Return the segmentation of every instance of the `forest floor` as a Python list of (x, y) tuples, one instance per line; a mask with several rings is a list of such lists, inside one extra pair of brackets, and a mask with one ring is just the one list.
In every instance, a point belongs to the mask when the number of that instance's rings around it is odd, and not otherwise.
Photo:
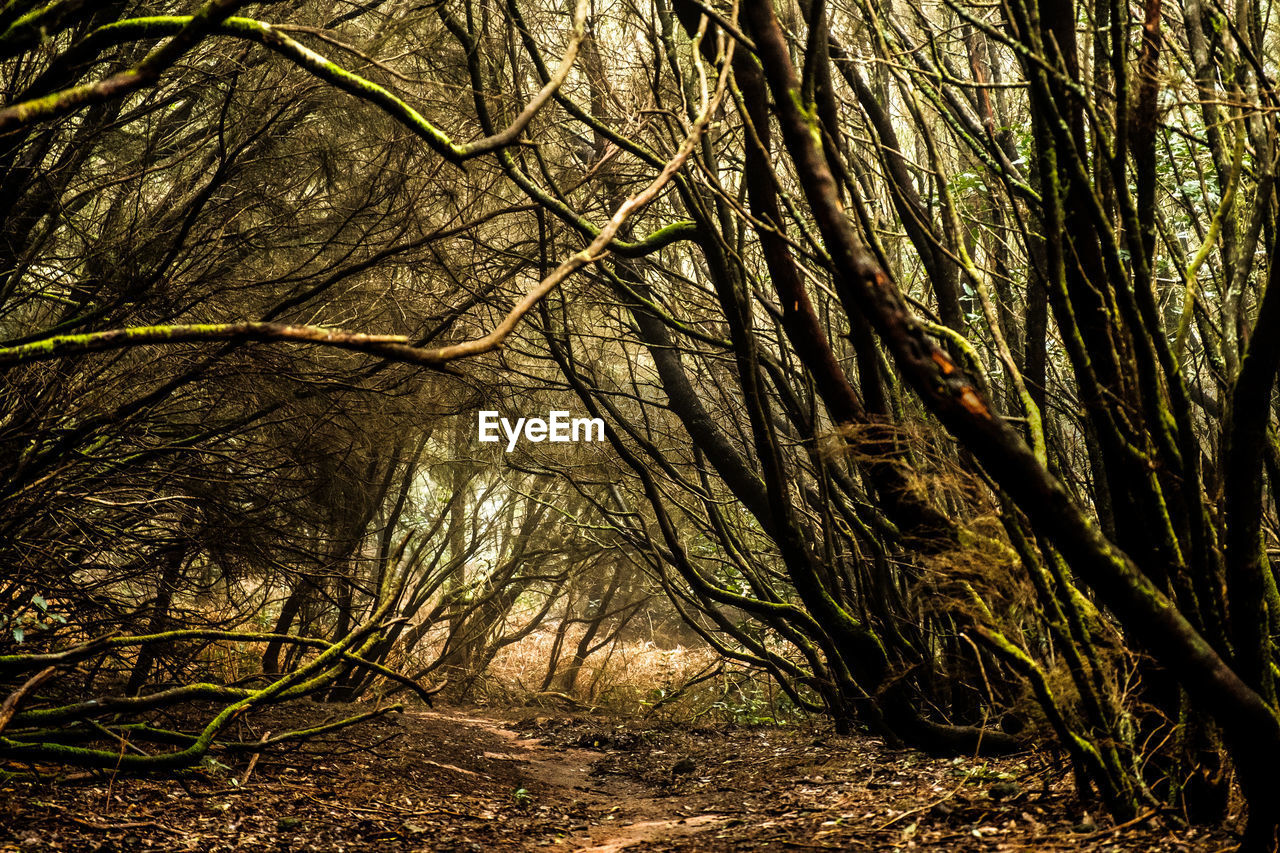
[[(1051, 760), (1026, 755), (993, 760), (941, 759), (886, 747), (873, 737), (835, 737), (827, 727), (700, 727), (551, 712), (416, 709), (380, 718), (289, 751), (263, 753), (246, 782), (244, 757), (231, 767), (214, 764), (181, 778), (145, 779), (106, 776), (76, 783), (7, 782), (0, 789), (0, 851), (98, 851), (108, 853), (155, 851), (449, 851), (455, 853), (527, 850), (656, 853), (675, 851), (871, 850), (994, 851), (1040, 850), (1125, 851), (1226, 851), (1236, 846), (1229, 834), (1179, 828), (1158, 815), (1117, 828), (1075, 805), (1064, 771)], [(266, 716), (242, 733), (246, 739), (299, 721)], [(351, 711), (316, 705), (305, 709), (319, 714)]]

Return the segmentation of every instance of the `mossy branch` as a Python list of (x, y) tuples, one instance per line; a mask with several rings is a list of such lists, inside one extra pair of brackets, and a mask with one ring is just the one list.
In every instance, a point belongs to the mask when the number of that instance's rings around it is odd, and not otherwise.
[[(67, 745), (48, 741), (35, 742), (0, 736), (0, 754), (29, 760), (54, 761), (93, 767), (114, 767), (127, 771), (175, 769), (192, 766), (203, 759), (221, 732), (235, 719), (255, 707), (311, 693), (332, 682), (344, 670), (342, 656), (360, 644), (357, 653), (367, 649), (401, 591), (404, 578), (394, 579), (388, 577), (381, 588), (378, 606), (362, 626), (325, 650), (313, 660), (258, 690), (243, 690), (240, 698), (225, 707), (213, 717), (187, 747), (178, 751), (155, 755), (127, 753)], [(217, 685), (190, 685), (185, 688), (187, 693), (199, 693), (201, 689), (213, 688), (213, 692), (237, 690)], [(24, 717), (40, 717), (42, 712), (37, 711)], [(185, 689), (167, 692), (171, 697)], [(79, 703), (83, 707), (90, 707), (97, 703)], [(224, 692), (219, 698), (227, 698)]]
[[(305, 647), (327, 649), (333, 645), (330, 641), (288, 634), (225, 631), (198, 629), (184, 629), (147, 635), (102, 637), (61, 652), (33, 655), (0, 655), (0, 672), (23, 672), (46, 666), (68, 666), (107, 650), (154, 644), (198, 640), (218, 640), (236, 642), (281, 642)], [(429, 704), (438, 688), (428, 689), (418, 682), (380, 663), (349, 651), (343, 653), (343, 660), (348, 663), (371, 670), (414, 691), (419, 697)], [(241, 692), (227, 695), (245, 695)]]
[[(460, 145), (392, 91), (333, 62), (267, 22), (226, 14), (217, 20), (203, 10), (195, 16), (149, 16), (113, 22), (98, 28), (72, 50), (92, 57), (109, 45), (174, 34), (165, 47), (182, 40), (183, 51), (170, 48), (158, 59), (147, 58), (137, 67), (108, 79), (18, 103), (0, 111), (0, 132), (29, 122), (56, 117), (88, 103), (112, 97), (154, 82), (160, 72), (200, 39), (212, 33), (254, 41), (279, 54), (316, 77), (379, 108), (424, 140), (432, 149), (454, 165), (513, 144), (541, 110), (551, 101), (570, 73), (585, 34), (585, 20), (590, 7), (587, 0), (580, 0), (575, 11), (569, 41), (557, 69), (511, 124), (500, 132)], [(235, 6), (223, 0), (208, 6)]]
[(84, 84), (25, 101), (0, 109), (0, 133), (37, 121), (50, 120), (70, 113), (84, 106), (117, 98), (155, 83), (163, 71), (171, 66), (230, 16), (244, 0), (209, 0), (192, 16), (184, 17), (169, 39), (154, 49), (137, 65), (97, 82)]
[[(714, 96), (706, 98), (701, 113), (677, 151), (654, 180), (643, 191), (625, 200), (586, 248), (570, 256), (528, 291), (488, 335), (438, 348), (413, 347), (405, 336), (373, 335), (321, 327), (249, 321), (233, 323), (137, 327), (71, 335), (59, 335), (20, 345), (0, 348), (0, 367), (93, 352), (123, 349), (146, 344), (167, 344), (213, 340), (260, 341), (287, 341), (315, 344), (365, 353), (394, 361), (438, 368), (450, 362), (498, 350), (527, 314), (549, 293), (576, 272), (608, 255), (620, 229), (637, 213), (653, 202), (686, 162), (724, 94), (730, 65), (726, 64)], [(667, 233), (683, 231), (687, 223), (677, 223), (654, 233), (650, 240), (665, 241)]]

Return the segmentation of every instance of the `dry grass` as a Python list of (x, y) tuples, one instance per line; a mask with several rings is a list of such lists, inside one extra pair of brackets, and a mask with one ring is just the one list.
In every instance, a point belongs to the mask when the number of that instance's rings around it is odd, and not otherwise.
[[(794, 716), (794, 709), (771, 681), (759, 673), (721, 660), (709, 647), (677, 644), (665, 648), (650, 640), (615, 641), (590, 655), (579, 670), (570, 696), (566, 697), (558, 677), (547, 692), (542, 689), (556, 636), (557, 623), (551, 621), (523, 639), (501, 648), (484, 672), (470, 676), (437, 672), (429, 681), (449, 680), (451, 689), (445, 695), (493, 706), (552, 704), (601, 709), (625, 715), (684, 721), (696, 720), (750, 722), (775, 721)], [(203, 677), (233, 683), (258, 674), (266, 642), (216, 642), (201, 650), (192, 663)], [(428, 634), (407, 658), (393, 652), (389, 666), (410, 673), (430, 664), (441, 654), (447, 626), (442, 623), (440, 633)], [(564, 670), (585, 628), (575, 624), (565, 633), (560, 654), (559, 671)], [(242, 630), (262, 630), (262, 625), (243, 625)]]
[[(709, 649), (678, 645), (665, 649), (650, 641), (617, 641), (587, 658), (575, 682), (572, 699), (583, 705), (634, 715), (649, 715), (664, 719), (688, 720), (708, 717), (722, 719), (775, 719), (780, 712), (775, 707), (776, 692), (767, 680), (740, 669), (721, 666), (721, 660)], [(473, 698), (495, 704), (535, 704), (541, 701), (564, 701), (562, 697), (541, 692), (555, 637), (554, 624), (502, 649), (483, 676), (477, 679)], [(581, 634), (581, 629), (569, 630), (564, 647), (570, 653)]]

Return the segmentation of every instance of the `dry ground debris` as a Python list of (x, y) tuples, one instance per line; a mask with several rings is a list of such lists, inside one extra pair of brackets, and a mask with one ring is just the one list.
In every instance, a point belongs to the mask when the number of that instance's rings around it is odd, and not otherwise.
[[(440, 711), (413, 710), (286, 752), (264, 753), (250, 772), (243, 758), (234, 767), (212, 762), (196, 773), (159, 780), (104, 776), (58, 783), (11, 780), (0, 789), (0, 851), (97, 851), (101, 853), (149, 853), (153, 851), (439, 851), (445, 853), (534, 850), (592, 851), (596, 853), (741, 850), (1130, 851), (1226, 851), (1236, 846), (1232, 835), (1186, 828), (1160, 814), (1114, 828), (1077, 805), (1062, 767), (1025, 757), (984, 760), (935, 758), (886, 747), (873, 737), (836, 737), (825, 726), (703, 728), (594, 716), (449, 709)], [(269, 730), (287, 722), (265, 714), (246, 723), (246, 735)], [(350, 711), (316, 705), (316, 715)]]

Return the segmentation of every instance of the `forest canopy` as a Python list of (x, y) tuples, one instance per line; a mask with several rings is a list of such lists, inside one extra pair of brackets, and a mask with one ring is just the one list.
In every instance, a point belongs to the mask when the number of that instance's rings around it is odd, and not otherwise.
[[(1280, 599), (1273, 560), (1280, 555), (1280, 234), (1277, 230), (1277, 24), (1271, 2), (1059, 0), (785, 0), (778, 2), (547, 0), (109, 2), (8, 0), (0, 5), (0, 677), (0, 757), (12, 773), (110, 767), (146, 774), (189, 767), (217, 750), (249, 750), (229, 726), (247, 711), (297, 698), (379, 700), (335, 728), (389, 712), (388, 696), (425, 701), (503, 687), (491, 667), (520, 644), (546, 639), (525, 691), (593, 701), (605, 682), (588, 665), (638, 637), (672, 638), (710, 650), (708, 669), (625, 700), (659, 705), (713, 677), (777, 717), (814, 714), (926, 752), (975, 754), (1045, 747), (1066, 753), (1079, 794), (1124, 822), (1157, 808), (1193, 823), (1222, 823), (1234, 794), (1247, 805), (1246, 849), (1275, 850), (1280, 819)], [(545, 417), (553, 410), (604, 423), (602, 443), (481, 442), (477, 413)], [(181, 706), (205, 715), (169, 730), (153, 714)], [(150, 748), (121, 752), (124, 735)]]

